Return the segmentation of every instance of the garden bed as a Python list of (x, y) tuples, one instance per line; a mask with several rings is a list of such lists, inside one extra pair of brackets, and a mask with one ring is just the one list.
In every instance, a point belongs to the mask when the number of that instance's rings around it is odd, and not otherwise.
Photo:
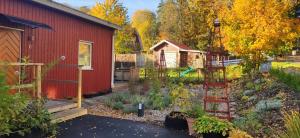
[(287, 85), (280, 82), (273, 77), (265, 77), (261, 79), (246, 80), (242, 80), (233, 83), (232, 95), (233, 99), (237, 104), (236, 109), (236, 113), (238, 117), (233, 120), (234, 125), (247, 132), (255, 137), (277, 137), (285, 130), (284, 113), (288, 113), (293, 110), (300, 111), (297, 102), (297, 94), (289, 87)]

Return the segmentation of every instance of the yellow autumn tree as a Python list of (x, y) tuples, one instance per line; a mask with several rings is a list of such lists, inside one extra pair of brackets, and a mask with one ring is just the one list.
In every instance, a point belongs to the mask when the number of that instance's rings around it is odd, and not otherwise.
[(138, 10), (133, 14), (132, 19), (132, 27), (133, 27), (137, 30), (141, 37), (144, 50), (148, 51), (152, 45), (153, 45), (156, 38), (156, 19), (155, 15), (152, 11), (146, 10)]
[(116, 30), (115, 45), (115, 52), (120, 54), (121, 53), (129, 53), (133, 51), (134, 47), (134, 42), (133, 29), (129, 23), (127, 14), (127, 10), (119, 0), (105, 0), (101, 2), (98, 2), (90, 9), (89, 14), (91, 15), (99, 18), (113, 23), (118, 25), (122, 27), (122, 29), (117, 31)]
[(231, 52), (237, 55), (241, 56), (247, 61), (252, 63), (252, 68), (258, 67), (259, 64), (264, 61), (264, 54), (275, 54), (280, 51), (292, 48), (295, 41), (299, 34), (299, 23), (298, 19), (292, 18), (288, 15), (294, 8), (298, 3), (293, 0), (228, 0), (227, 3), (223, 3), (223, 7), (218, 13), (218, 17), (221, 18), (223, 35), (225, 36), (225, 47)]
[(119, 4), (119, 0), (106, 0), (102, 2), (103, 3), (98, 2), (90, 9), (89, 14), (90, 14), (94, 16), (119, 25), (121, 26), (125, 24), (127, 20), (127, 10), (120, 2)]

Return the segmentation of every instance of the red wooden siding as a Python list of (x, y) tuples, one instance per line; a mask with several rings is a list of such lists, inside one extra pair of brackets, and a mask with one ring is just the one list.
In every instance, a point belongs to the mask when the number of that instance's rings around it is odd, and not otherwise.
[[(43, 6), (29, 2), (26, 0), (0, 0), (0, 12), (9, 15), (47, 24), (53, 28), (53, 31), (38, 28), (31, 31), (31, 28), (25, 28), (25, 30), (22, 34), (22, 57), (29, 56), (32, 62), (50, 63), (51, 62), (57, 60), (63, 55), (67, 58), (63, 61), (58, 64), (78, 64), (78, 46), (80, 40), (89, 41), (93, 42), (92, 57), (92, 66), (93, 70), (83, 71), (83, 94), (92, 94), (109, 90), (111, 86), (112, 39), (114, 30), (110, 28), (96, 24), (74, 16)], [(43, 84), (43, 91), (48, 93), (49, 98), (63, 98), (76, 96), (76, 85), (72, 84), (59, 84), (46, 81)], [(54, 67), (49, 73), (47, 77), (51, 78), (72, 79), (77, 79), (77, 72), (76, 68), (62, 68)], [(34, 34), (35, 38), (30, 47), (29, 34)]]

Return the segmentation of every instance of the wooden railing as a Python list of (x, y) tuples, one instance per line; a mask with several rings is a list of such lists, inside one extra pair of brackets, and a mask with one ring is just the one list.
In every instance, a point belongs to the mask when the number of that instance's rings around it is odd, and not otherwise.
[(33, 80), (29, 83), (21, 83), (23, 82), (19, 80), (18, 82), (20, 83), (13, 85), (12, 86), (11, 84), (10, 89), (14, 90), (18, 90), (28, 88), (32, 88), (33, 92), (34, 95), (32, 96), (39, 98), (39, 100), (42, 96), (42, 66), (45, 64), (41, 63), (0, 63), (0, 66), (9, 67), (13, 66), (26, 67), (31, 67), (33, 68), (32, 72), (33, 78), (30, 78)]

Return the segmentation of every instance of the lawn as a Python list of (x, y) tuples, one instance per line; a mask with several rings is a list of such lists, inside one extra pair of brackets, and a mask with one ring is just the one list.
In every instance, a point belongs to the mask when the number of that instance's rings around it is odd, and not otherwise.
[(272, 68), (284, 68), (293, 67), (300, 68), (300, 62), (272, 62)]
[[(230, 80), (238, 78), (240, 78), (242, 74), (242, 70), (241, 66), (237, 65), (231, 65), (226, 67), (226, 77)], [(198, 73), (197, 70), (194, 70), (188, 73), (183, 77), (179, 80), (182, 80), (186, 82), (199, 82), (203, 81), (204, 76), (202, 72)], [(171, 79), (178, 80), (179, 78), (180, 73), (181, 73), (188, 69), (187, 67), (185, 68), (167, 69), (167, 74)], [(140, 78), (143, 79), (145, 78), (145, 70), (143, 67), (140, 71)]]

